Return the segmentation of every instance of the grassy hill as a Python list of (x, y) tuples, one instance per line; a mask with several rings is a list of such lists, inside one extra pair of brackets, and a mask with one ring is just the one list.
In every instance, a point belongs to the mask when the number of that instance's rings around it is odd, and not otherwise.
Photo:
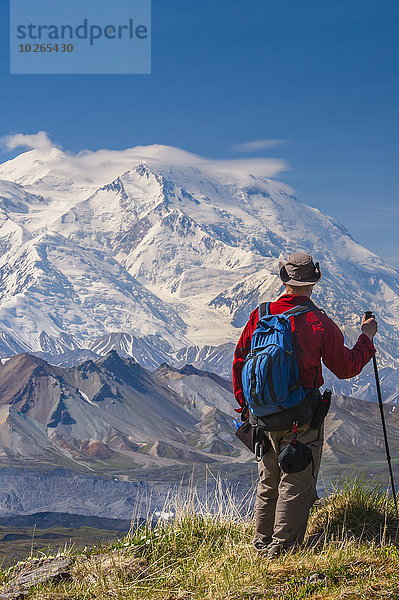
[[(372, 482), (354, 480), (343, 482), (313, 509), (309, 523), (306, 546), (273, 561), (256, 554), (251, 545), (253, 526), (250, 512), (252, 501), (248, 498), (245, 505), (237, 505), (231, 496), (219, 493), (198, 511), (194, 511), (195, 491), (184, 498), (174, 498), (165, 508), (156, 525), (147, 524), (110, 545), (60, 553), (58, 560), (68, 559), (68, 566), (62, 578), (32, 587), (26, 594), (30, 599), (79, 600), (87, 599), (150, 600), (249, 600), (314, 598), (320, 600), (333, 599), (399, 599), (399, 565), (398, 524), (391, 501), (382, 487)], [(1, 574), (2, 594), (10, 590), (10, 583), (23, 573), (55, 560), (48, 554), (35, 561), (31, 559)]]

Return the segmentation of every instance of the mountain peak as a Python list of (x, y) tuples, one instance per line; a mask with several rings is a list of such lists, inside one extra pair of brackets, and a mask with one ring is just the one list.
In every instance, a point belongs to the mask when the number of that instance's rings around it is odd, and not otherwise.
[(105, 354), (102, 358), (96, 361), (96, 365), (109, 370), (119, 369), (122, 365), (125, 366), (125, 364), (122, 359), (119, 355), (116, 350), (111, 350)]
[(34, 369), (38, 367), (44, 370), (51, 370), (52, 368), (46, 361), (36, 356), (26, 352), (24, 352), (11, 357), (6, 360), (2, 359), (2, 371), (14, 370), (21, 371), (29, 368)]

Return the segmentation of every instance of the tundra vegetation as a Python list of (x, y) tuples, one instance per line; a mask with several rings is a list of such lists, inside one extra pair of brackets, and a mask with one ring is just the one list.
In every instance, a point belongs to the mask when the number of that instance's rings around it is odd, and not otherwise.
[[(13, 598), (19, 593), (36, 600), (87, 600), (92, 599), (147, 600), (248, 600), (310, 598), (325, 600), (334, 598), (349, 599), (399, 599), (399, 562), (398, 523), (392, 502), (385, 485), (359, 477), (340, 481), (331, 488), (328, 495), (312, 509), (305, 545), (299, 551), (288, 553), (277, 559), (269, 560), (263, 555), (256, 554), (251, 545), (253, 529), (251, 496), (239, 503), (222, 485), (218, 485), (214, 496), (201, 504), (193, 486), (188, 493), (171, 496), (155, 521), (153, 514), (145, 524), (108, 545), (77, 550), (72, 547), (37, 555), (1, 573), (2, 597)], [(18, 591), (18, 577), (41, 565), (62, 560), (64, 569), (58, 577)]]

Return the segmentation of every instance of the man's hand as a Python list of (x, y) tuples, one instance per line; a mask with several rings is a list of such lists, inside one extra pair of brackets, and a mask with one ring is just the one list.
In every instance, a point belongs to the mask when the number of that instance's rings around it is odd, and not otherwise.
[(378, 329), (378, 325), (376, 321), (374, 316), (368, 319), (367, 320), (365, 315), (363, 315), (361, 323), (361, 331), (371, 339), (374, 337)]

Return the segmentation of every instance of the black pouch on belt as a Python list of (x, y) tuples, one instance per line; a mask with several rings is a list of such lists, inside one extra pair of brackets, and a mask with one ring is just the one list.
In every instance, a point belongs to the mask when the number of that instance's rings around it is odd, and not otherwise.
[(279, 453), (278, 458), (279, 466), (285, 473), (290, 474), (302, 471), (311, 463), (313, 464), (313, 454), (311, 448), (297, 440), (297, 435), (298, 431), (296, 421), (293, 425), (293, 440)]
[(312, 451), (309, 447), (295, 439), (294, 439), (281, 451), (278, 457), (278, 461), (281, 469), (287, 474), (296, 473), (302, 471), (312, 462), (313, 458)]
[(322, 396), (319, 397), (315, 406), (313, 416), (311, 423), (311, 429), (320, 429), (329, 411), (331, 404), (331, 398), (332, 392), (329, 390), (325, 390)]
[(255, 453), (257, 460), (260, 460), (270, 447), (271, 445), (270, 441), (262, 428), (250, 424), (249, 421), (244, 421), (238, 428), (236, 431), (236, 435), (247, 447), (251, 452)]

